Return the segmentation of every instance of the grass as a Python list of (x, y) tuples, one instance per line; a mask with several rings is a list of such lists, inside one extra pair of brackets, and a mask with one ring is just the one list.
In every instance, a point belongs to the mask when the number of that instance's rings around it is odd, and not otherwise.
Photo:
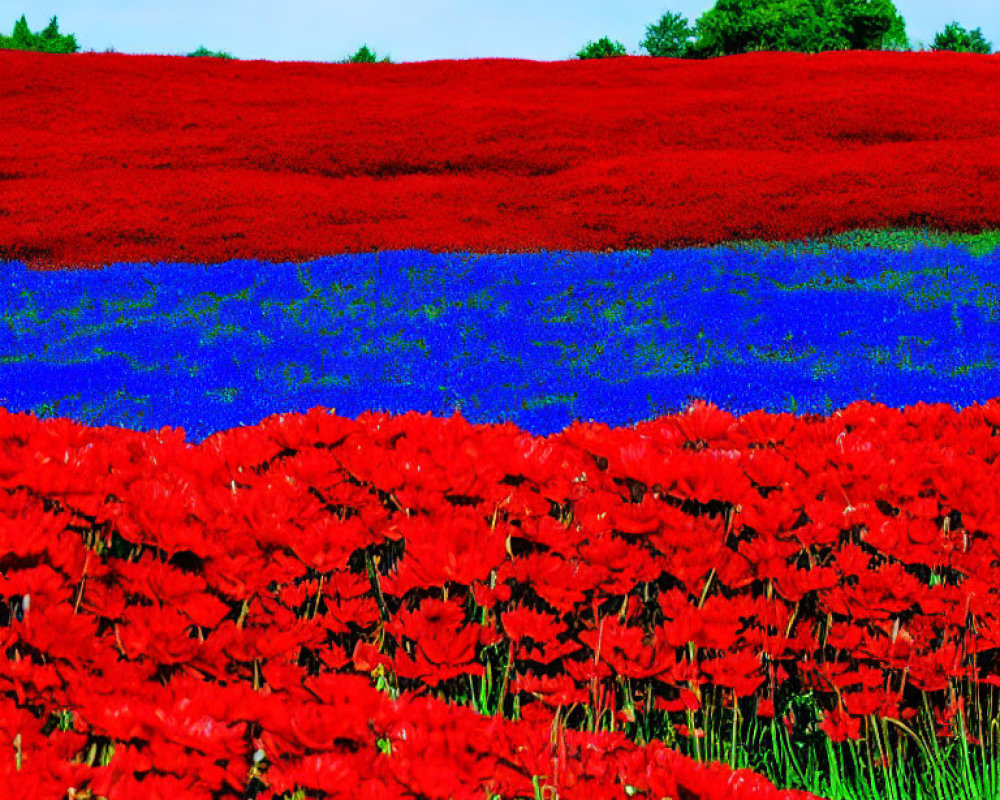
[(1000, 250), (1000, 230), (988, 230), (977, 233), (954, 233), (935, 231), (922, 228), (873, 230), (858, 229), (847, 232), (788, 242), (777, 242), (761, 240), (736, 240), (717, 245), (717, 247), (754, 252), (769, 252), (782, 251), (794, 254), (822, 254), (838, 248), (852, 252), (869, 249), (883, 249), (898, 252), (910, 252), (918, 246), (941, 247), (952, 245), (965, 247), (972, 255), (979, 256)]

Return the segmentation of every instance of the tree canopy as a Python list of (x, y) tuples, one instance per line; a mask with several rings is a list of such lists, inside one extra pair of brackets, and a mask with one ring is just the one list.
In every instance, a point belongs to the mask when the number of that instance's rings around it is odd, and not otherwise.
[(908, 47), (904, 21), (891, 0), (716, 0), (713, 7), (700, 16), (692, 28), (681, 14), (668, 12), (655, 24), (647, 27), (646, 37), (639, 45), (653, 56), (686, 57), (709, 57), (736, 54), (762, 50), (808, 52), (842, 49), (904, 49)]
[(74, 53), (80, 50), (74, 34), (63, 35), (59, 32), (57, 19), (54, 15), (44, 30), (37, 33), (30, 31), (26, 17), (23, 13), (14, 25), (12, 36), (0, 35), (0, 49), (22, 50), (53, 53)]
[(986, 40), (980, 28), (968, 31), (956, 21), (945, 27), (943, 31), (936, 34), (932, 47), (934, 51), (946, 50), (958, 52), (969, 52), (983, 54), (990, 54), (992, 50), (992, 44)]
[(691, 56), (694, 43), (695, 31), (689, 24), (687, 18), (678, 13), (667, 12), (657, 23), (647, 26), (645, 38), (640, 42), (640, 48), (645, 49), (651, 56), (678, 58)]

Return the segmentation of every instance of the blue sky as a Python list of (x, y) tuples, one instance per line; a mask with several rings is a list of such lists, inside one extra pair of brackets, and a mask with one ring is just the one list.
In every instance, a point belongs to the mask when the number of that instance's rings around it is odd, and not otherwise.
[[(22, 0), (1, 5), (8, 9), (0, 19), (0, 29), (9, 32), (20, 13), (26, 13), (31, 30), (41, 29), (53, 15), (58, 15), (61, 31), (75, 33), (82, 49), (102, 51), (113, 46), (118, 52), (181, 54), (203, 45), (247, 59), (336, 61), (354, 52), (363, 43), (398, 62), (451, 58), (504, 57), (550, 60), (568, 59), (588, 41), (607, 35), (624, 43), (630, 52), (637, 53), (647, 25), (655, 22), (667, 11), (681, 12), (692, 21), (713, 5), (714, 0), (447, 0), (131, 0)], [(911, 40), (930, 45), (936, 32), (955, 19), (969, 29), (979, 27), (997, 50), (1000, 46), (1000, 0), (895, 0)]]

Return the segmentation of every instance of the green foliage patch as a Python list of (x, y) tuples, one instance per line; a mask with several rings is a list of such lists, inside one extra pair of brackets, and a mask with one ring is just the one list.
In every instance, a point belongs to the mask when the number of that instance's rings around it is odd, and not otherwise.
[(952, 22), (936, 35), (932, 47), (935, 51), (947, 50), (957, 52), (968, 52), (989, 55), (992, 50), (992, 44), (986, 40), (980, 28), (969, 31), (956, 22)]
[(576, 53), (577, 59), (591, 59), (626, 56), (627, 52), (625, 47), (621, 42), (613, 41), (607, 37), (604, 37), (596, 41), (588, 42), (581, 50)]
[(48, 24), (42, 31), (35, 33), (29, 29), (26, 16), (22, 14), (15, 24), (11, 36), (0, 35), (0, 49), (5, 49), (66, 54), (75, 53), (80, 50), (74, 34), (63, 35), (59, 32), (57, 17), (53, 16)]
[(203, 46), (199, 46), (195, 51), (187, 54), (188, 57), (208, 57), (233, 60), (234, 56), (230, 53), (223, 51), (213, 51)]
[(363, 44), (355, 53), (339, 63), (392, 63), (391, 58), (387, 55), (379, 59), (375, 51), (371, 50), (367, 44)]
[(891, 0), (716, 0), (714, 6), (699, 17), (693, 27), (678, 13), (668, 12), (655, 24), (648, 26), (640, 47), (653, 56), (704, 58), (760, 51), (784, 51), (813, 53), (831, 50), (901, 50), (909, 47), (904, 20)]
[(901, 49), (908, 47), (904, 22), (892, 0), (717, 0), (714, 6), (697, 19), (693, 52), (697, 57), (723, 56), (762, 50), (816, 53), (831, 50), (868, 50)]
[(695, 29), (689, 25), (688, 19), (679, 13), (667, 12), (657, 23), (647, 26), (645, 38), (640, 42), (640, 47), (648, 52), (651, 56), (677, 58), (691, 57), (694, 55)]

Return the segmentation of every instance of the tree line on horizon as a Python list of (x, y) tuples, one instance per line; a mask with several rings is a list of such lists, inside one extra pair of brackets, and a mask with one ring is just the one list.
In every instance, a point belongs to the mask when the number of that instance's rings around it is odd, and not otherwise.
[[(39, 32), (31, 32), (25, 15), (23, 14), (15, 23), (12, 34), (8, 36), (0, 33), (0, 49), (16, 50), (51, 53), (76, 53), (81, 50), (74, 34), (63, 35), (59, 32), (57, 16), (53, 16), (46, 28)], [(365, 43), (357, 52), (338, 63), (393, 63), (388, 56), (380, 58)], [(223, 59), (236, 59), (231, 53), (221, 50), (215, 51), (200, 45), (195, 51), (187, 53), (187, 57), (211, 57)], [(116, 52), (113, 47), (104, 52)]]
[[(888, 50), (903, 51), (911, 49), (903, 18), (891, 0), (716, 0), (713, 7), (700, 16), (692, 26), (682, 14), (667, 11), (658, 22), (648, 26), (639, 47), (653, 57), (706, 58), (760, 51), (779, 51), (813, 53), (834, 50)], [(953, 21), (936, 35), (931, 49), (990, 54), (993, 48), (978, 27), (970, 31)], [(612, 57), (629, 55), (623, 43), (604, 37), (596, 42), (588, 42), (575, 56), (581, 59)]]
[[(780, 51), (813, 53), (832, 50), (910, 50), (910, 43), (905, 30), (905, 22), (891, 0), (715, 0), (715, 4), (692, 24), (681, 14), (668, 11), (655, 23), (648, 26), (639, 47), (653, 57), (700, 59), (758, 51)], [(24, 14), (15, 22), (11, 36), (0, 34), (0, 48), (53, 53), (76, 53), (80, 49), (74, 34), (61, 34), (55, 15), (42, 31), (32, 32)], [(952, 22), (936, 35), (931, 50), (991, 54), (992, 46), (979, 28), (967, 30), (957, 22)], [(629, 55), (624, 44), (607, 36), (586, 44), (575, 56), (579, 59), (617, 57)], [(365, 44), (356, 52), (338, 63), (393, 63), (387, 55), (381, 58)], [(187, 56), (234, 59), (231, 53), (200, 47)]]

